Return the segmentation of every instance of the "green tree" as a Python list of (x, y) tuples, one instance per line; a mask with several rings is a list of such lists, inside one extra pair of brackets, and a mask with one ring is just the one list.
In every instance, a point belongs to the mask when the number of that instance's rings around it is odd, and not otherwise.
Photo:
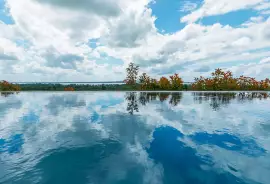
[(139, 79), (141, 90), (144, 90), (149, 89), (151, 81), (150, 77), (145, 73), (143, 73), (139, 78)]
[(174, 74), (173, 76), (170, 76), (171, 82), (171, 88), (174, 90), (178, 90), (182, 89), (183, 84), (183, 80), (180, 78), (178, 74)]
[(133, 63), (131, 62), (126, 70), (127, 74), (127, 76), (125, 80), (125, 83), (129, 85), (135, 85), (136, 83), (137, 78), (139, 70), (139, 66), (137, 66)]

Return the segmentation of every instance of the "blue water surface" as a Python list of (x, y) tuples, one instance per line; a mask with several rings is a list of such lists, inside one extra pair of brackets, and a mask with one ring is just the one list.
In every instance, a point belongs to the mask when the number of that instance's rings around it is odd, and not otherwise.
[(22, 92), (18, 94), (1, 94), (0, 99), (0, 184), (30, 184), (35, 183), (50, 184), (178, 184), (270, 184), (270, 98), (260, 93), (241, 93), (161, 92), (126, 92), (32, 92), (26, 93)]

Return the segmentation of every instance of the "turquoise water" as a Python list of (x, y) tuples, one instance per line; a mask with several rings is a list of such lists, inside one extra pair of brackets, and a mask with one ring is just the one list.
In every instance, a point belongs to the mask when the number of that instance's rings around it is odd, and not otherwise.
[(0, 183), (30, 184), (34, 183), (49, 184), (179, 184), (245, 184), (270, 184), (270, 99), (264, 94), (245, 94), (241, 95), (229, 93), (194, 93), (190, 92), (178, 93), (135, 93), (113, 92), (82, 92), (66, 93), (32, 92), (34, 93), (2, 94), (0, 98)]

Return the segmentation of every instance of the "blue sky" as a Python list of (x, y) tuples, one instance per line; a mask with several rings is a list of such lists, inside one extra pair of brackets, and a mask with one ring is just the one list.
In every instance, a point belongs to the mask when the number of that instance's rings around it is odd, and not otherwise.
[(0, 20), (6, 24), (14, 24), (14, 22), (10, 16), (9, 15), (8, 8), (7, 10), (5, 2), (4, 0), (0, 0)]
[(174, 73), (179, 73), (185, 81), (191, 81), (199, 75), (207, 76), (217, 67), (230, 70), (237, 76), (242, 75), (249, 75), (261, 79), (269, 77), (270, 62), (270, 18), (270, 0), (215, 0), (117, 0), (113, 2), (109, 0), (94, 1), (90, 0), (19, 0), (0, 0), (0, 79), (12, 81), (98, 81), (123, 80), (125, 76), (125, 68), (129, 62), (134, 62), (141, 67), (141, 72), (146, 72), (156, 79), (163, 75), (167, 76)]

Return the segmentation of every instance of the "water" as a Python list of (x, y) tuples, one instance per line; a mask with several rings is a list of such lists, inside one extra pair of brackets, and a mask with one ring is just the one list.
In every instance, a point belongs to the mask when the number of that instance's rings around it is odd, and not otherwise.
[(122, 85), (126, 83), (122, 82), (118, 81), (120, 82), (16, 82), (13, 84), (20, 84), (18, 85), (27, 84), (50, 84), (57, 85), (55, 84), (68, 85), (94, 85), (92, 86), (101, 85)]
[(270, 184), (270, 99), (264, 95), (242, 96), (236, 96), (230, 93), (194, 93), (190, 92), (178, 93), (135, 93), (113, 92), (86, 92), (62, 93), (36, 92), (34, 93), (4, 94), (0, 97), (0, 183), (29, 184), (35, 183), (48, 184), (152, 184), (213, 184), (217, 183), (222, 184), (246, 183), (251, 184)]

